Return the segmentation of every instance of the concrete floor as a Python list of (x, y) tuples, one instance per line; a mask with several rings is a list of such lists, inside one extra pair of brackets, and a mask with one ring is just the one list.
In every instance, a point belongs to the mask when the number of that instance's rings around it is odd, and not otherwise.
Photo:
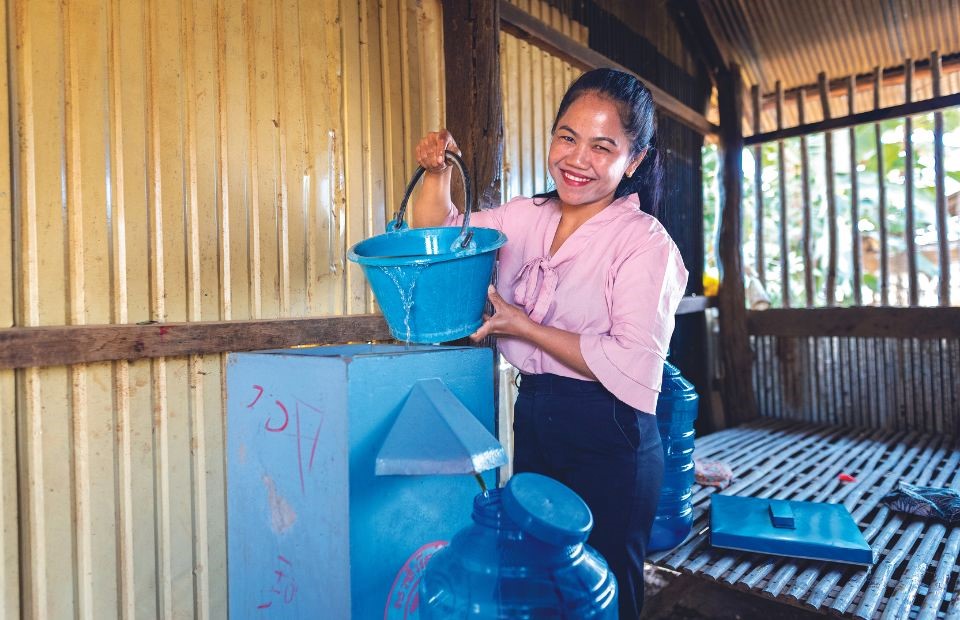
[(819, 614), (717, 584), (701, 578), (678, 574), (648, 566), (645, 575), (646, 588), (644, 608), (640, 620), (702, 620), (706, 619), (731, 620), (775, 619), (780, 620), (815, 620), (823, 617)]

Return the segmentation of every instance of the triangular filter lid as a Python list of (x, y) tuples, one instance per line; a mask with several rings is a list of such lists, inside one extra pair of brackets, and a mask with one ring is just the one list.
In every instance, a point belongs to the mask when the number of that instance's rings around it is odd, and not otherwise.
[(418, 475), (479, 473), (507, 464), (507, 456), (501, 444), (496, 439), (446, 386), (440, 378), (418, 380), (413, 386), (377, 456), (376, 475)]

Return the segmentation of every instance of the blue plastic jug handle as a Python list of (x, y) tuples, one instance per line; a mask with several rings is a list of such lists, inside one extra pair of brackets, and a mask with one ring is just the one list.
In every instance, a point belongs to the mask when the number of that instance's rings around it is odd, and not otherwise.
[[(465, 189), (465, 197), (464, 218), (461, 233), (459, 237), (461, 247), (466, 248), (469, 244), (473, 236), (472, 232), (468, 231), (472, 202), (472, 194), (470, 178), (462, 158), (454, 152), (447, 150), (445, 154), (447, 159), (453, 162), (461, 174)], [(423, 167), (418, 166), (407, 187), (401, 202), (400, 208), (392, 222), (393, 231), (398, 231), (405, 226), (405, 215), (408, 201), (417, 183), (425, 172)]]

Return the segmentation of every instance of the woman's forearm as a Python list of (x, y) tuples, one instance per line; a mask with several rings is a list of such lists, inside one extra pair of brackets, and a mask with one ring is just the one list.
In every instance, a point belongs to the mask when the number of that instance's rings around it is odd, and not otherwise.
[(540, 325), (531, 321), (526, 331), (524, 338), (541, 349), (549, 355), (571, 369), (582, 375), (595, 380), (596, 377), (587, 364), (580, 350), (580, 335), (557, 328)]
[(444, 221), (447, 215), (451, 201), (451, 167), (447, 166), (444, 170), (437, 172), (425, 172), (422, 178), (420, 187), (415, 190), (411, 218), (411, 226), (415, 228), (440, 226)]

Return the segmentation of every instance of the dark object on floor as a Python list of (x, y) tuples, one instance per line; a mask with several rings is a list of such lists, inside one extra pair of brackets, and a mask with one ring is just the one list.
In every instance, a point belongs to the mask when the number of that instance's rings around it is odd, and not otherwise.
[(647, 601), (641, 614), (641, 620), (750, 620), (766, 618), (780, 620), (822, 620), (822, 615), (727, 587), (704, 579), (663, 570), (648, 566), (645, 576), (647, 587)]
[(930, 517), (953, 525), (960, 524), (960, 492), (949, 488), (916, 486), (900, 481), (897, 489), (886, 494), (881, 501), (896, 511), (923, 517)]

